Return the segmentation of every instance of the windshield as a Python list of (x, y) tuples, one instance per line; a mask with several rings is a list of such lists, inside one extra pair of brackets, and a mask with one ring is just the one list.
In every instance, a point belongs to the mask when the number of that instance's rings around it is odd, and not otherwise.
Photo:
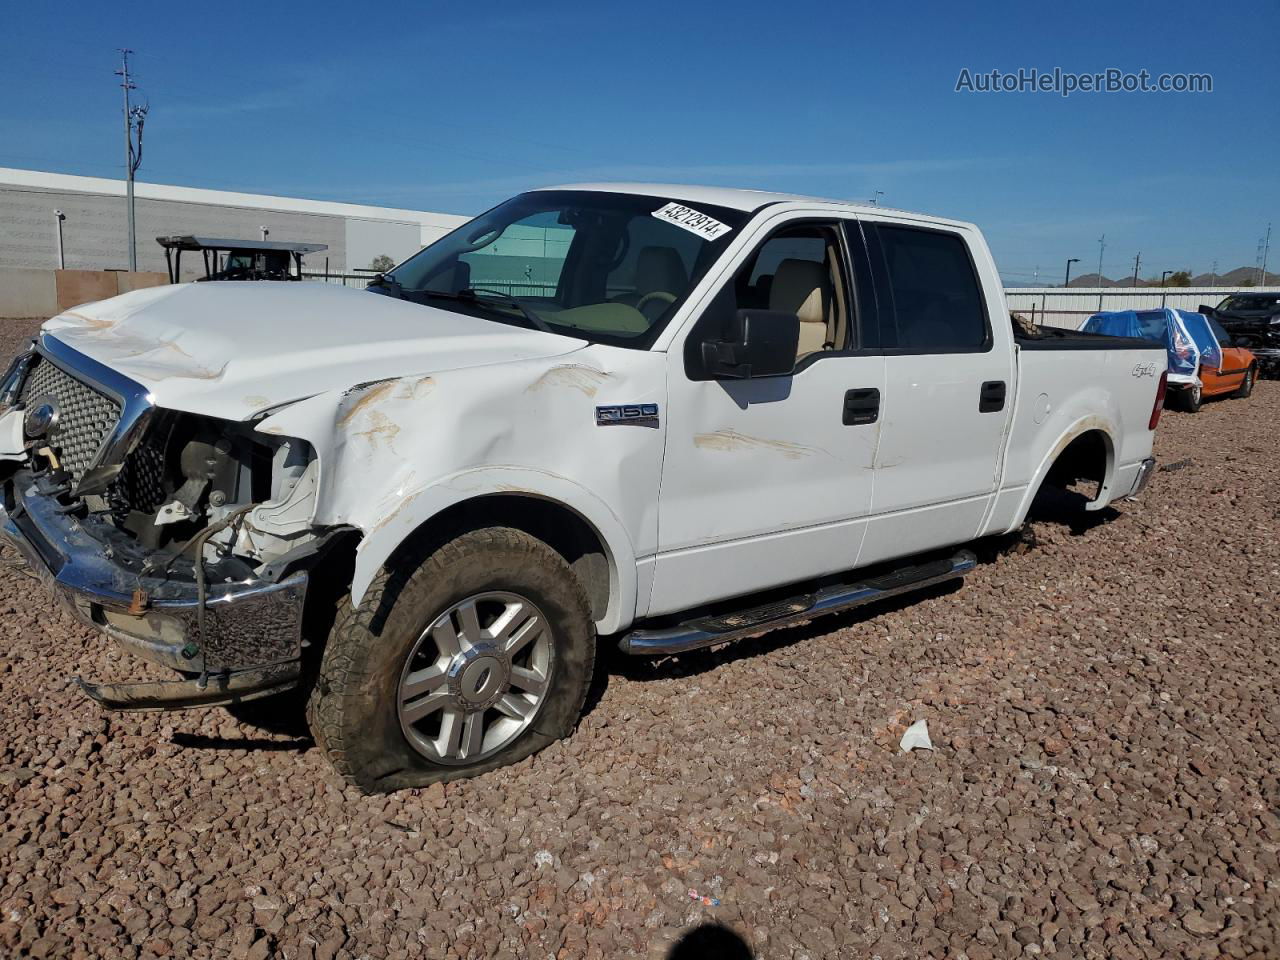
[(1273, 296), (1243, 295), (1236, 295), (1225, 298), (1216, 309), (1223, 311), (1264, 311), (1280, 305), (1280, 298)]
[(685, 205), (663, 198), (589, 191), (537, 191), (521, 195), (477, 217), (414, 256), (371, 286), (379, 292), (488, 319), (541, 328), (593, 341), (644, 348), (650, 345), (712, 263), (721, 255), (749, 214), (711, 205)]

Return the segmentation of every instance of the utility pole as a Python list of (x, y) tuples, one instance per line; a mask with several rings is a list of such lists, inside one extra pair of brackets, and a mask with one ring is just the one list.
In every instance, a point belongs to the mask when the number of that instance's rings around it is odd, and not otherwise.
[(1098, 304), (1097, 310), (1101, 313), (1103, 301), (1102, 285), (1102, 275), (1103, 253), (1105, 249), (1105, 232), (1099, 239), (1099, 257), (1097, 275), (1097, 280), (1099, 289)]
[(1258, 286), (1263, 287), (1267, 285), (1267, 265), (1272, 225), (1268, 222), (1263, 248), (1260, 274), (1259, 279)]
[(871, 205), (878, 205), (878, 199), (884, 195), (884, 190), (875, 190), (870, 200)]
[[(115, 73), (122, 78), (125, 141), (126, 145), (126, 182), (128, 237), (128, 263), (130, 271), (137, 271), (135, 206), (134, 199), (134, 178), (141, 161), (143, 125), (149, 109), (148, 105), (136, 106), (131, 105), (130, 91), (137, 88), (130, 76), (128, 59), (133, 50), (121, 47), (122, 69)], [(134, 132), (136, 126), (136, 149)]]
[(1136, 288), (1138, 281), (1138, 277), (1141, 254), (1139, 250), (1135, 258), (1132, 287)]
[(1212, 260), (1211, 269), (1211, 276), (1210, 287), (1216, 287), (1216, 278), (1218, 266), (1218, 260)]

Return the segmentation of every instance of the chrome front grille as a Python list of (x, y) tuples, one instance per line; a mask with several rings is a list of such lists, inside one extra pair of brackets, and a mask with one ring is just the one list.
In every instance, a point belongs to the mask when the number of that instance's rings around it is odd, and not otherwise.
[(28, 407), (44, 398), (53, 398), (59, 411), (56, 425), (48, 444), (57, 452), (61, 465), (71, 476), (74, 483), (78, 483), (86, 472), (95, 462), (104, 442), (120, 420), (122, 410), (119, 403), (65, 372), (44, 356), (36, 356), (28, 373), (18, 399)]

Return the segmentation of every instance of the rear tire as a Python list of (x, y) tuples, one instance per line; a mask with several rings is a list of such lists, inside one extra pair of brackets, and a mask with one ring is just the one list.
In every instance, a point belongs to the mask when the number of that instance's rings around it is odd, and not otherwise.
[(1257, 375), (1256, 366), (1252, 364), (1247, 370), (1244, 379), (1239, 387), (1233, 394), (1233, 397), (1241, 399), (1247, 398), (1251, 395)]
[(585, 590), (561, 555), (544, 542), (513, 528), (493, 527), (464, 534), (437, 549), (412, 570), (380, 573), (357, 606), (344, 602), (327, 643), (307, 713), (312, 734), (338, 773), (366, 793), (385, 792), (472, 776), (521, 760), (573, 731), (582, 710), (594, 668), (595, 634)]
[(1199, 384), (1195, 384), (1186, 389), (1179, 392), (1179, 399), (1183, 411), (1190, 413), (1196, 413), (1201, 409), (1202, 403), (1202, 388)]

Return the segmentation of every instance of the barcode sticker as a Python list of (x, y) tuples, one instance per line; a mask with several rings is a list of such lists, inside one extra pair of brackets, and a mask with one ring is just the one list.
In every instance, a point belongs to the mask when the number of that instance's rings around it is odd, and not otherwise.
[(707, 240), (714, 240), (731, 230), (730, 226), (720, 222), (711, 217), (691, 208), (678, 203), (672, 202), (653, 212), (653, 216), (672, 223), (685, 229)]

